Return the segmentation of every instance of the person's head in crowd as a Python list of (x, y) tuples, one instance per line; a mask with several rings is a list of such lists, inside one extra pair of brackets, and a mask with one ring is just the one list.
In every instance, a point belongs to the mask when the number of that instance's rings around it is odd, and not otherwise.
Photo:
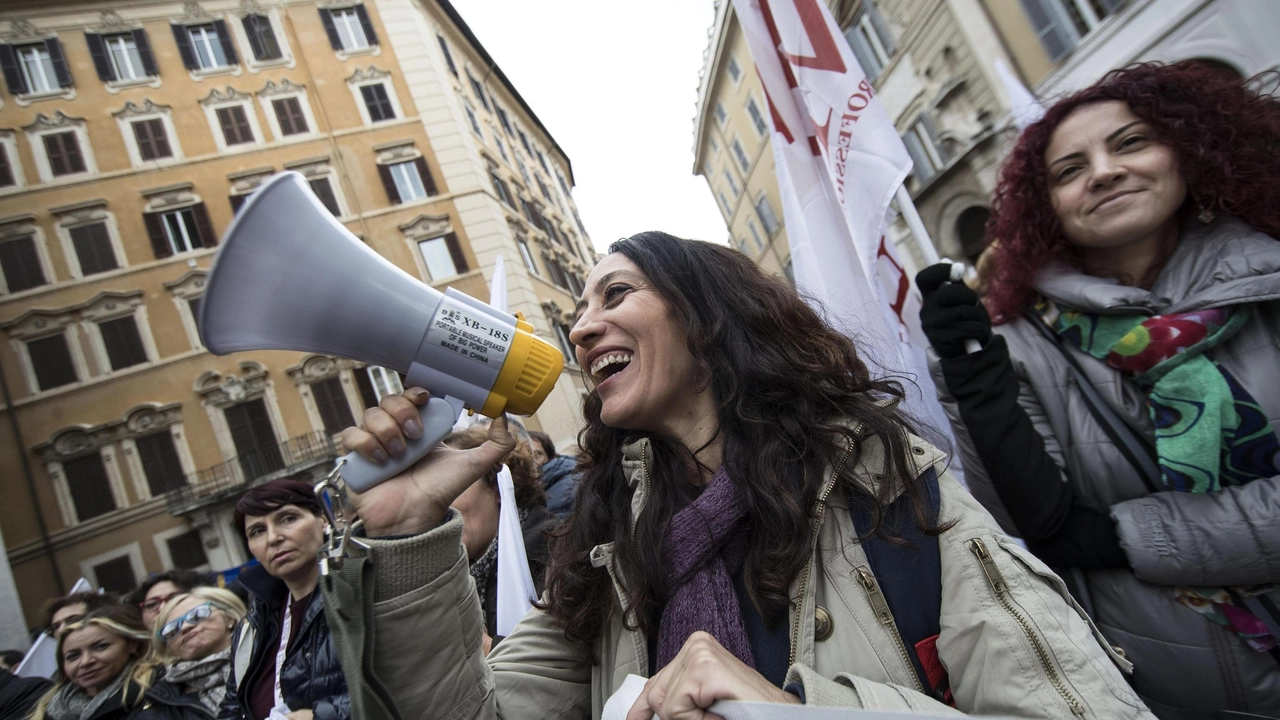
[(44, 609), (44, 624), (48, 633), (56, 639), (62, 628), (69, 623), (80, 619), (90, 612), (100, 608), (119, 603), (120, 599), (116, 594), (108, 592), (85, 591), (67, 595), (48, 602)]
[(159, 643), (159, 657), (166, 663), (200, 660), (230, 647), (235, 628), (247, 612), (244, 604), (232, 591), (214, 587), (196, 587), (186, 593), (178, 594), (165, 603), (152, 626)]
[(207, 586), (215, 584), (207, 574), (189, 570), (175, 569), (159, 574), (153, 575), (144, 581), (132, 592), (125, 597), (124, 602), (139, 605), (146, 628), (152, 627), (161, 607), (171, 598), (200, 586)]
[(1054, 262), (1066, 262), (1093, 276), (1114, 278), (1126, 285), (1149, 287), (1188, 225), (1211, 223), (1217, 215), (1231, 215), (1269, 236), (1280, 237), (1280, 170), (1274, 161), (1280, 148), (1280, 99), (1256, 92), (1247, 81), (1194, 61), (1167, 65), (1148, 63), (1113, 71), (1096, 84), (1051, 106), (1042, 119), (1024, 130), (1003, 166), (987, 234), (1000, 239), (996, 273), (988, 300), (996, 323), (1012, 320), (1034, 301), (1033, 283), (1039, 271)]
[[(905, 431), (912, 423), (896, 406), (904, 393), (899, 383), (873, 378), (851, 339), (833, 328), (782, 279), (766, 275), (745, 256), (721, 245), (680, 239), (662, 232), (645, 232), (617, 242), (591, 272), (571, 335), (580, 366), (587, 370), (592, 387), (585, 399), (576, 503), (549, 564), (546, 607), (573, 640), (590, 646), (600, 636), (602, 615), (611, 612), (613, 588), (591, 567), (590, 548), (612, 541), (619, 573), (628, 580), (626, 608), (648, 608), (672, 587), (663, 543), (670, 520), (722, 467), (742, 493), (747, 525), (744, 574), (751, 579), (753, 596), (766, 620), (783, 617), (790, 603), (789, 587), (809, 558), (809, 513), (827, 469), (865, 435), (882, 439), (890, 482), (881, 483), (873, 502), (886, 505), (896, 487), (921, 523), (930, 528), (927, 492), (915, 473)], [(646, 438), (644, 477), (651, 480), (644, 511), (630, 523), (632, 494), (624, 464), (634, 465), (624, 446)], [(641, 610), (634, 618), (646, 632), (655, 621)]]
[(58, 673), (54, 685), (42, 699), (31, 716), (31, 720), (60, 719), (68, 716), (68, 710), (86, 705), (84, 698), (92, 699), (105, 692), (122, 692), (121, 705), (126, 709), (136, 707), (143, 699), (143, 694), (151, 685), (156, 664), (150, 655), (150, 633), (143, 627), (139, 609), (135, 605), (116, 603), (93, 609), (79, 619), (64, 626), (57, 642)]
[(24, 658), (26, 654), (21, 651), (14, 649), (0, 650), (0, 669), (13, 672)]
[(530, 435), (533, 441), (531, 448), (535, 461), (540, 465), (544, 465), (558, 455), (553, 441), (547, 433), (539, 431), (530, 431)]
[[(483, 554), (497, 535), (500, 506), (497, 477), (502, 465), (497, 465), (456, 499), (452, 506), (463, 515), (463, 545), (467, 548), (469, 559), (475, 560)], [(517, 507), (523, 509), (545, 504), (545, 493), (540, 478), (539, 469), (528, 443), (517, 441), (516, 448), (502, 460), (511, 471)], [(489, 436), (487, 426), (479, 425), (450, 434), (442, 443), (454, 449), (469, 449), (481, 446)]]
[(312, 485), (296, 479), (282, 478), (265, 483), (246, 492), (236, 504), (233, 517), (234, 528), (244, 537), (252, 554), (270, 575), (284, 581), (291, 591), (303, 590), (302, 595), (309, 594), (314, 587), (318, 573), (317, 554), (324, 540), (324, 521), (322, 508)]

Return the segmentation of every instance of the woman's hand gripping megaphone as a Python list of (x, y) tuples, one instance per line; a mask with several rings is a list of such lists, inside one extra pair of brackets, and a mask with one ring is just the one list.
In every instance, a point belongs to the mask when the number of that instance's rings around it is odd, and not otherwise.
[[(381, 537), (420, 534), (439, 525), (453, 502), (472, 484), (499, 463), (517, 445), (503, 414), (489, 424), (489, 439), (481, 446), (467, 450), (459, 450), (439, 445), (403, 472), (362, 492), (350, 492), (348, 496), (351, 506), (363, 521), (369, 537)], [(382, 465), (404, 455), (410, 440), (420, 438), (423, 432), (418, 408), (428, 402), (430, 394), (421, 388), (410, 388), (402, 395), (390, 395), (383, 398), (379, 406), (365, 411), (363, 428), (348, 428), (343, 432), (342, 441), (345, 448), (358, 453), (367, 460)]]

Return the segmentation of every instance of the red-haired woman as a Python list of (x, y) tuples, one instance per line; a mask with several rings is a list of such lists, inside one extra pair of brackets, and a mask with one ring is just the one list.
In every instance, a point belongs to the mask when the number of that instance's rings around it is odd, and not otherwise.
[[(939, 358), (940, 386), (965, 456), (969, 482), (976, 495), (1050, 565), (1070, 570), (1099, 627), (1135, 662), (1135, 686), (1156, 713), (1166, 718), (1217, 717), (1226, 710), (1280, 717), (1280, 611), (1280, 440), (1280, 242), (1280, 100), (1251, 91), (1245, 82), (1194, 63), (1139, 65), (1111, 73), (1097, 84), (1061, 101), (1022, 134), (1002, 171), (988, 233), (1000, 241), (995, 278), (983, 305), (962, 285), (946, 283), (949, 267), (929, 267), (918, 278), (926, 297), (921, 317)], [(967, 339), (982, 341), (981, 352), (966, 353)]]

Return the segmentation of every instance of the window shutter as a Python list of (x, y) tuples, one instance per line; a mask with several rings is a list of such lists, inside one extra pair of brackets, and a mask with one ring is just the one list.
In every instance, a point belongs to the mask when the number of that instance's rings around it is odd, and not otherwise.
[(135, 44), (140, 58), (142, 62), (144, 72), (150, 76), (159, 76), (158, 70), (146, 31), (142, 29), (136, 29), (132, 33)]
[(419, 173), (425, 190), (428, 196), (438, 195), (438, 191), (424, 157), (418, 157), (413, 161)]
[(312, 179), (308, 182), (313, 192), (321, 202), (335, 217), (340, 216), (340, 212), (336, 198), (331, 185), (330, 179), (326, 177)]
[(26, 236), (0, 243), (0, 264), (9, 294), (46, 284), (46, 279), (41, 265), (33, 236)]
[(213, 24), (226, 58), (228, 65), (233, 65), (238, 63), (238, 57), (233, 39), (224, 20), (214, 20)]
[(82, 275), (86, 276), (115, 269), (118, 267), (105, 223), (97, 223), (90, 225), (72, 228), (69, 233), (78, 259)]
[(135, 317), (130, 315), (118, 319), (102, 322), (98, 325), (112, 370), (118, 370), (149, 362), (142, 342)]
[(319, 9), (320, 16), (327, 35), (332, 47), (336, 51), (341, 51), (343, 48), (342, 43), (335, 26), (330, 11), (326, 9)]
[(259, 16), (253, 15), (246, 15), (242, 21), (244, 29), (250, 43), (251, 49), (255, 59), (260, 60), (264, 60), (265, 50), (259, 32), (258, 24)]
[(373, 387), (372, 382), (369, 376), (370, 368), (365, 367), (353, 370), (353, 375), (363, 403), (366, 409), (375, 408), (379, 406), (377, 395)]
[(1055, 10), (1051, 0), (1021, 0), (1022, 5), (1051, 61), (1057, 61), (1067, 54), (1074, 46), (1076, 42), (1074, 31)]
[(135, 444), (152, 497), (160, 497), (168, 490), (186, 485), (185, 477), (171, 432), (166, 429), (159, 432), (135, 439)]
[(379, 44), (378, 39), (366, 10), (364, 6), (361, 4), (353, 7), (359, 19), (368, 44), (372, 46)]
[(399, 204), (402, 202), (391, 173), (390, 167), (386, 165), (378, 165), (378, 171), (384, 187), (389, 199), (392, 204)]
[(0, 44), (0, 68), (3, 72), (9, 92), (13, 95), (25, 94), (28, 90), (24, 77), (19, 68), (16, 53), (11, 45)]
[(172, 256), (173, 252), (165, 233), (161, 213), (143, 213), (144, 222), (156, 259), (162, 259)]
[(12, 172), (12, 168), (7, 149), (4, 145), (0, 144), (0, 187), (7, 187), (15, 184), (15, 180)]
[[(115, 510), (116, 504), (100, 451), (87, 456), (64, 462), (63, 469), (78, 521), (83, 522)], [(105, 589), (126, 588), (126, 580), (136, 583), (127, 556), (95, 566), (95, 577)]]
[(56, 38), (50, 38), (45, 41), (46, 48), (50, 56), (51, 62), (54, 68), (57, 80), (60, 87), (71, 87), (73, 83), (61, 46), (60, 41)]
[(459, 275), (469, 271), (469, 266), (465, 256), (455, 233), (449, 233), (443, 238)]
[(171, 27), (180, 56), (186, 69), (191, 70), (195, 70), (199, 69), (198, 61), (191, 45), (190, 38), (187, 28), (183, 25), (171, 25)]
[(61, 333), (30, 341), (27, 344), (28, 353), (35, 375), (39, 391), (47, 390), (76, 382), (78, 378), (64, 333)]
[(355, 425), (349, 402), (346, 397), (340, 379), (336, 377), (331, 377), (311, 384), (312, 394), (325, 431), (331, 435), (338, 434), (346, 428)]
[(218, 238), (214, 232), (206, 207), (204, 203), (199, 203), (191, 207), (200, 241), (200, 247), (208, 248), (217, 246), (218, 242)]
[(105, 82), (110, 82), (116, 80), (114, 70), (110, 63), (102, 36), (97, 34), (85, 33), (85, 37), (95, 68), (100, 79)]

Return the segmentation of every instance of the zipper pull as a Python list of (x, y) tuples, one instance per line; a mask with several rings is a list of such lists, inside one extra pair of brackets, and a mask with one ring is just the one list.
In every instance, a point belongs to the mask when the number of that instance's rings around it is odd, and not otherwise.
[(866, 590), (868, 595), (868, 599), (874, 611), (882, 625), (894, 625), (894, 619), (886, 600), (873, 575), (864, 567), (858, 567), (855, 571), (859, 580)]
[(1008, 587), (1000, 570), (981, 539), (974, 539), (970, 544), (970, 548), (981, 564), (986, 575), (989, 583), (997, 594), (1003, 594), (1008, 592)]

